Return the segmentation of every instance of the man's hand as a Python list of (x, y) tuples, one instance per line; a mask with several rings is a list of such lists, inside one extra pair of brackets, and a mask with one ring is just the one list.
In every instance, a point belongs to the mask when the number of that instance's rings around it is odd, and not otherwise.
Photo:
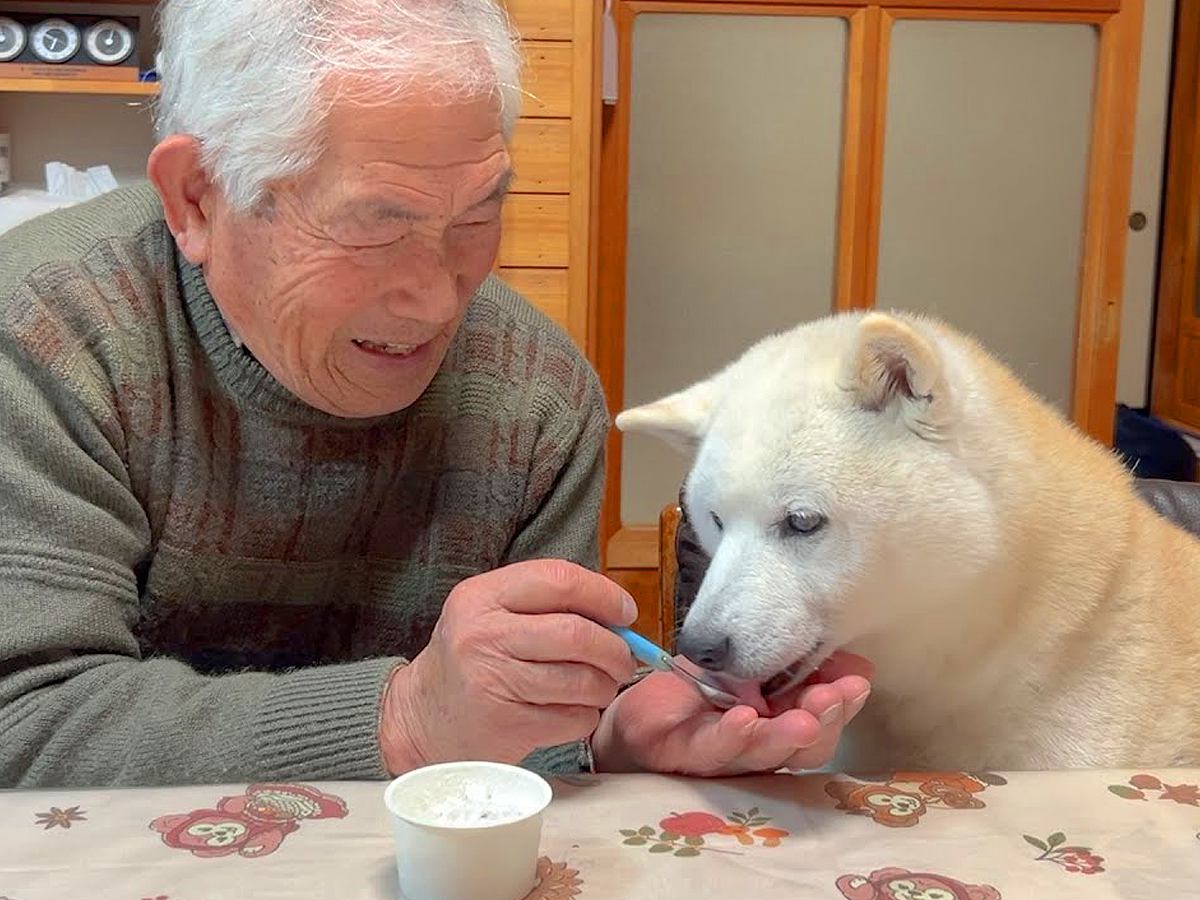
[(859, 712), (869, 696), (873, 668), (867, 660), (851, 654), (837, 653), (800, 689), (784, 700), (785, 708), (773, 707), (773, 717), (762, 717), (752, 708), (743, 705), (723, 712), (710, 706), (692, 686), (673, 674), (655, 673), (624, 693), (606, 711), (592, 742), (598, 770), (610, 772), (649, 771), (698, 776), (720, 776), (819, 768), (831, 761), (844, 725)]
[(533, 561), (507, 567), (463, 581), (449, 595), (428, 646), (407, 666), (395, 670), (384, 695), (379, 738), (387, 767), (394, 774), (428, 763), (466, 759), (517, 763), (535, 749), (587, 738), (596, 729), (601, 710), (611, 704), (621, 684), (630, 679), (636, 668), (626, 644), (603, 625), (629, 625), (637, 618), (633, 600), (614, 582), (578, 566), (559, 561)]

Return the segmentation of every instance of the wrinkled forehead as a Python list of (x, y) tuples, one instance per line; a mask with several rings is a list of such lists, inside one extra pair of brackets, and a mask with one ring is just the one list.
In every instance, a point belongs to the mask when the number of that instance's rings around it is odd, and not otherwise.
[(395, 218), (414, 219), (463, 209), (504, 194), (511, 177), (511, 157), (501, 131), (498, 108), (492, 99), (468, 99), (444, 103), (424, 97), (414, 97), (376, 106), (361, 107), (343, 102), (330, 110), (328, 122), (329, 137), (319, 162), (298, 184), (327, 204), (354, 202), (378, 211), (395, 211)]

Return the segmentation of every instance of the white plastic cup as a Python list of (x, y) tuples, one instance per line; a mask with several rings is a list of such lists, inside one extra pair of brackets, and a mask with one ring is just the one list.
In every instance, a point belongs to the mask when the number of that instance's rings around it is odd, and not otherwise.
[(384, 799), (393, 821), (397, 870), (401, 895), (407, 900), (523, 900), (535, 885), (544, 810), (553, 798), (549, 782), (529, 770), (497, 763), (472, 761), (441, 764), (417, 769), (398, 777), (387, 786)]

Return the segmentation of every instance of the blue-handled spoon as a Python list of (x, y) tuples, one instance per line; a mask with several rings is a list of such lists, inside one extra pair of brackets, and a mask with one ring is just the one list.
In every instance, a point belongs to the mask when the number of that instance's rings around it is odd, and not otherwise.
[(644, 664), (660, 671), (672, 672), (693, 684), (708, 701), (719, 708), (728, 709), (743, 703), (736, 696), (712, 684), (676, 663), (671, 654), (636, 632), (629, 628), (610, 626), (610, 629), (625, 641), (635, 658)]

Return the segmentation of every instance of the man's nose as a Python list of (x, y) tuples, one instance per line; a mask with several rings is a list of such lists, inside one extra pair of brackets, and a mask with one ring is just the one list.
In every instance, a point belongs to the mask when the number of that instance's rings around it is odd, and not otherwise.
[(398, 318), (414, 319), (429, 323), (446, 324), (458, 317), (460, 303), (456, 276), (447, 266), (440, 254), (429, 252), (421, 259), (410, 260), (407, 277), (403, 279), (401, 288), (388, 296), (388, 310)]

